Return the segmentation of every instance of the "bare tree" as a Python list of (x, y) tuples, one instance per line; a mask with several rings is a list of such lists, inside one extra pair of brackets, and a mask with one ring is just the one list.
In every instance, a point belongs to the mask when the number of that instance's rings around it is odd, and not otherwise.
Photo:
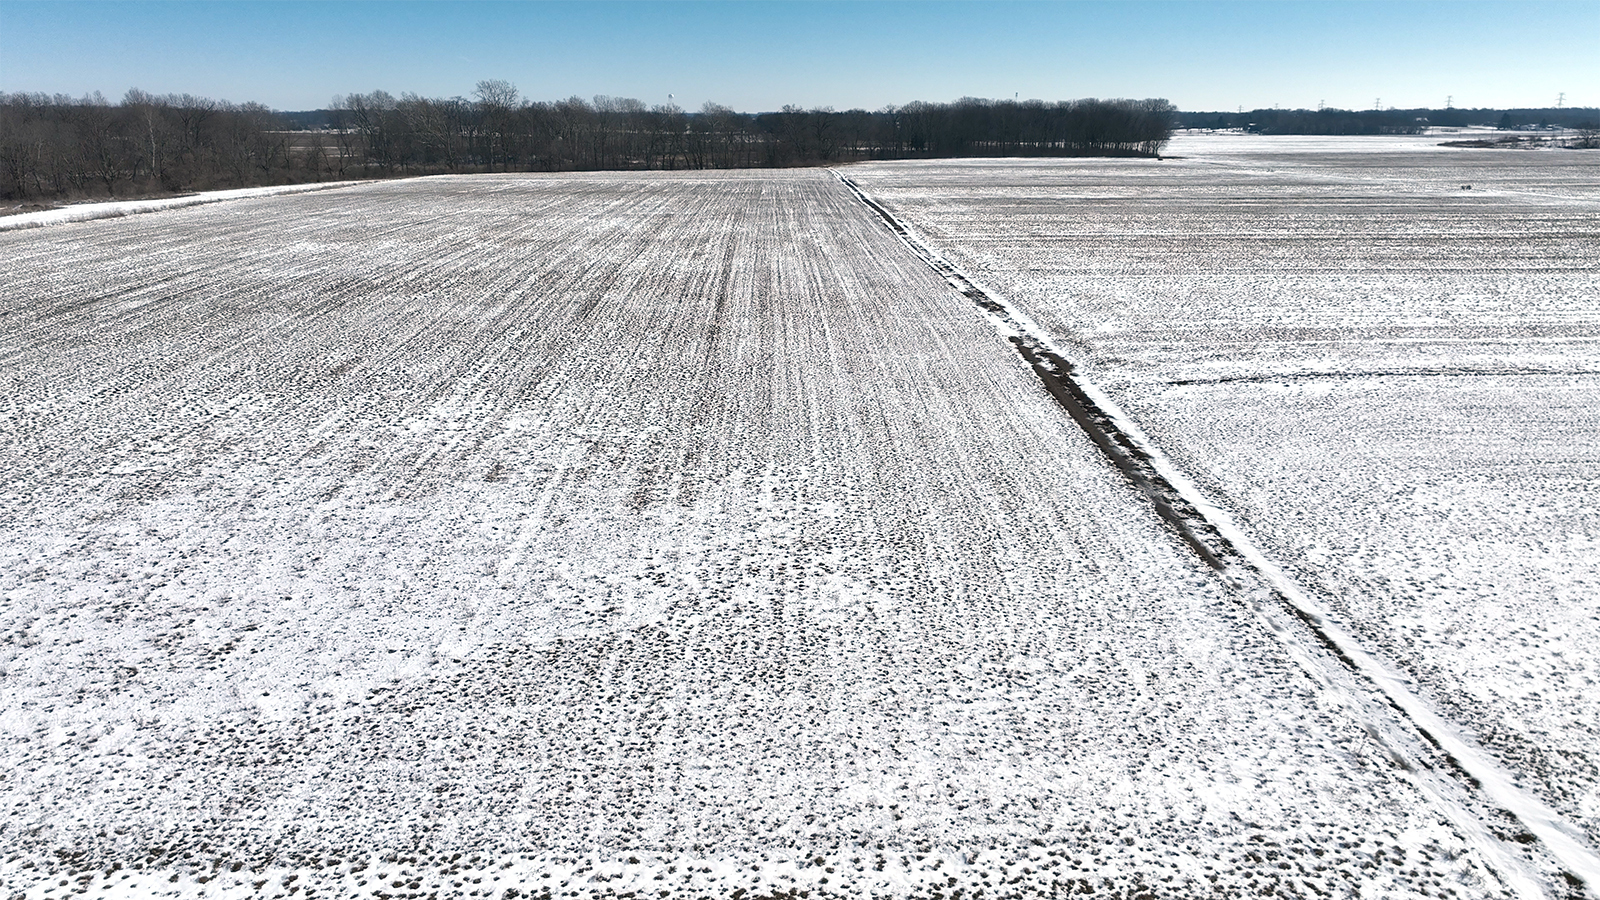
[(142, 151), (142, 162), (146, 171), (160, 187), (171, 189), (171, 181), (166, 165), (171, 156), (172, 136), (167, 113), (167, 102), (165, 98), (158, 97), (133, 87), (125, 94), (122, 105), (138, 133), (137, 137)]
[(474, 92), (484, 125), (484, 134), (487, 145), (487, 163), (492, 171), (497, 151), (504, 167), (509, 169), (509, 151), (511, 132), (512, 113), (518, 106), (520, 95), (516, 87), (507, 81), (498, 79), (478, 81)]

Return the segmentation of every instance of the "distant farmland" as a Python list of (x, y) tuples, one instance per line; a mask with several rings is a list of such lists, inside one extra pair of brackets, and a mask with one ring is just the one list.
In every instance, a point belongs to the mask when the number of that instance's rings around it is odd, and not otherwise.
[[(1545, 897), (1591, 875), (1600, 831), (1600, 655), (1600, 444), (1600, 181), (1592, 155), (1437, 149), (1424, 139), (1177, 138), (1169, 159), (889, 162), (819, 170), (443, 176), (253, 199), (0, 233), (0, 517), (0, 738), (7, 746), (0, 879), (22, 896), (303, 896), (1002, 897)], [(1166, 514), (1122, 473), (1037, 375), (1039, 347), (1059, 354), (1112, 431), (1203, 502)], [(1239, 556), (1208, 560), (1172, 521), (1236, 525)], [(1464, 741), (1511, 794), (1457, 766), (1437, 739)], [(1262, 560), (1318, 612), (1297, 615)], [(1363, 652), (1398, 679), (1381, 685), (1350, 659)], [(1433, 734), (1399, 693), (1449, 727)]]

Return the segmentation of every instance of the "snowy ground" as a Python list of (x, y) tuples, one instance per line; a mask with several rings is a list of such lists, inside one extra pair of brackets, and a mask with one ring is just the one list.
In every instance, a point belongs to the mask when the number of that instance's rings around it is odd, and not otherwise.
[(1179, 464), (1372, 647), (1408, 673), (1424, 696), (1474, 735), (1531, 789), (1600, 841), (1600, 394), (1600, 156), (1580, 151), (1498, 151), (1440, 148), (1428, 137), (1315, 139), (1192, 135), (1174, 141), (1167, 161), (965, 162), (849, 167), (850, 178), (918, 229), (927, 242), (1041, 321)]
[[(0, 879), (22, 896), (506, 896), (1034, 896), (1095, 890), (1095, 896), (1538, 897), (1566, 889), (1539, 846), (1517, 843), (1518, 824), (1393, 763), (1370, 729), (1375, 700), (1318, 675), (1338, 661), (1289, 645), (1169, 532), (1043, 391), (1006, 342), (825, 171), (744, 174), (436, 177), (0, 234), (0, 474), (0, 736), (8, 764), (0, 782)], [(1172, 414), (1162, 438), (1183, 439), (1197, 412), (1129, 374), (1125, 393)], [(1502, 842), (1448, 819), (1467, 808)]]
[(273, 186), (200, 192), (180, 196), (155, 199), (78, 203), (58, 208), (18, 214), (0, 218), (0, 231), (24, 229), (126, 216), (241, 199), (307, 192), (355, 185), (363, 182), (347, 181)]

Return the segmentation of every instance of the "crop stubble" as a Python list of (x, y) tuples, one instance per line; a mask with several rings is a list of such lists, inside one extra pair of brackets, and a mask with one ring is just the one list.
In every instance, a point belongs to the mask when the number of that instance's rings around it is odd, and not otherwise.
[(670, 892), (678, 894), (1026, 895), (1092, 885), (1107, 893), (1410, 896), (1423, 889), (1496, 897), (1504, 888), (1361, 732), (1122, 484), (990, 328), (823, 172), (704, 175), (435, 178), (0, 235), (0, 354), (6, 370), (0, 572), (3, 608), (4, 879), (33, 896), (61, 881), (132, 892), (251, 893), (260, 885), (337, 893)]

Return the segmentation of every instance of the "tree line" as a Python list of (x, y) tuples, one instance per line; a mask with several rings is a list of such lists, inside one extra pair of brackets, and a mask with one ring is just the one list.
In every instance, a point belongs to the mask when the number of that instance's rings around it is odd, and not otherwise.
[(1176, 114), (1179, 128), (1234, 129), (1266, 134), (1336, 135), (1422, 134), (1432, 127), (1488, 126), (1509, 130), (1552, 126), (1577, 129), (1594, 128), (1600, 112), (1593, 108), (1499, 109), (1477, 108), (1344, 110), (1330, 107), (1315, 110), (1299, 109), (1260, 109), (1236, 112), (1185, 112)]
[(684, 169), (802, 166), (861, 160), (979, 156), (1156, 155), (1171, 135), (1177, 110), (1165, 100), (1022, 101), (966, 98), (950, 103), (915, 102), (874, 111), (786, 106), (778, 112), (751, 114), (709, 102), (694, 113), (670, 104), (649, 106), (635, 99), (606, 97), (530, 102), (508, 81), (480, 81), (472, 97), (433, 98), (377, 91), (339, 96), (327, 110), (281, 114), (256, 103), (236, 104), (188, 95), (153, 95), (134, 89), (115, 105), (98, 94), (76, 99), (61, 95), (0, 93), (0, 198), (17, 200), (129, 195), (322, 180), (456, 172)]
[(76, 99), (63, 95), (0, 93), (0, 199), (52, 199), (170, 192), (317, 180), (320, 162), (311, 155), (295, 152), (278, 114), (258, 103), (234, 104), (188, 94), (157, 96), (136, 89), (128, 91), (120, 104), (109, 103), (99, 93)]

